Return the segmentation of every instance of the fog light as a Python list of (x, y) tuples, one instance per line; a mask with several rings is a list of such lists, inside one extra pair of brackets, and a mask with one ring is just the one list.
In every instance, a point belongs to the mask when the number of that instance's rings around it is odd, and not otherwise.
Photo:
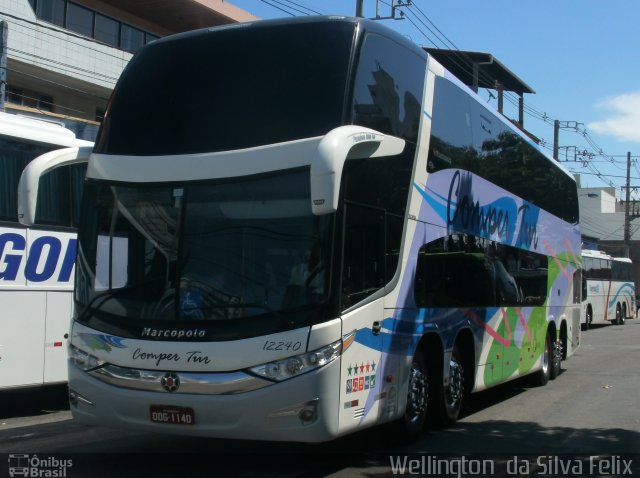
[(76, 408), (77, 408), (80, 403), (84, 404), (85, 405), (94, 406), (93, 402), (92, 402), (77, 392), (70, 388), (69, 393), (69, 403)]
[(297, 416), (299, 418), (303, 425), (308, 425), (316, 421), (318, 417), (318, 413), (317, 411), (319, 399), (315, 399), (307, 402), (294, 405), (281, 409), (273, 411), (266, 416), (269, 418), (280, 418)]
[(315, 407), (315, 406), (312, 408), (306, 408), (300, 411), (299, 416), (299, 417), (303, 424), (308, 424), (314, 422), (317, 418), (317, 411)]

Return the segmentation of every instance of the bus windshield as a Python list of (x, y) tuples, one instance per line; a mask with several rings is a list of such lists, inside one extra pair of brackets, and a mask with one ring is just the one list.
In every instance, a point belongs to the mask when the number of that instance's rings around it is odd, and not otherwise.
[(277, 315), (284, 311), (317, 305), (326, 300), (328, 288), (331, 218), (311, 215), (308, 169), (304, 169), (255, 178), (166, 185), (113, 185), (102, 182), (87, 182), (85, 204), (92, 204), (83, 211), (76, 298), (81, 311), (80, 316), (97, 313), (134, 320), (228, 320), (265, 315)]

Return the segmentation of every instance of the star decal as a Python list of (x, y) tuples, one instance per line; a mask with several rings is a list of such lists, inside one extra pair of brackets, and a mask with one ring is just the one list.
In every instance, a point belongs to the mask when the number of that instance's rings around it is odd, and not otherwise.
[(349, 366), (347, 370), (348, 370), (348, 376), (351, 376), (352, 375), (352, 371), (353, 369), (349, 363)]

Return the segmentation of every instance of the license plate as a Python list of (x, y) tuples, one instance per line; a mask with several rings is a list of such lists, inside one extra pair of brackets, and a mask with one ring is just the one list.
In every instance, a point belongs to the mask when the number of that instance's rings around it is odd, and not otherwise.
[(150, 405), (150, 418), (152, 422), (157, 423), (181, 425), (195, 425), (195, 414), (193, 409), (189, 407), (183, 407), (160, 405)]

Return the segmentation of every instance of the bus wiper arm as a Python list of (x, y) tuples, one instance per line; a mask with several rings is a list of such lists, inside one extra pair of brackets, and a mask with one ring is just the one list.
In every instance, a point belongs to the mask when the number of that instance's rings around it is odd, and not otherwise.
[(96, 304), (100, 299), (104, 299), (100, 305), (109, 300), (125, 292), (137, 290), (159, 280), (157, 279), (150, 279), (136, 284), (115, 289), (109, 289), (101, 293), (96, 295), (84, 306), (84, 310), (79, 316), (77, 320), (80, 321), (84, 320), (90, 309), (96, 309)]

